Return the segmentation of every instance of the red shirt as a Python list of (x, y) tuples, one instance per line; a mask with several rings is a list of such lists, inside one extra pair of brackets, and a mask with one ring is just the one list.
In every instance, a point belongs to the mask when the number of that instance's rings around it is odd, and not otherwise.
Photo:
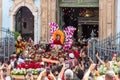
[(78, 60), (79, 56), (79, 52), (77, 51), (75, 52), (74, 53), (75, 56)]

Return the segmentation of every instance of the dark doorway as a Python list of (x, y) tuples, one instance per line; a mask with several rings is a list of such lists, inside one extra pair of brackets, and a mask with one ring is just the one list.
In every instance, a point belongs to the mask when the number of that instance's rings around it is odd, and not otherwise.
[(15, 30), (19, 32), (20, 34), (21, 32), (21, 34), (23, 38), (23, 39), (27, 41), (29, 38), (30, 36), (34, 41), (34, 17), (31, 11), (26, 7), (21, 7), (18, 11), (15, 17), (15, 23), (16, 21), (15, 26), (16, 24)]
[[(76, 30), (74, 34), (74, 38), (76, 41), (81, 38), (81, 39), (85, 38), (86, 39), (90, 38), (91, 35), (90, 35), (93, 30), (95, 34), (95, 37), (98, 37), (98, 32), (99, 24), (98, 26), (99, 16), (99, 8), (97, 7), (62, 7), (61, 10), (61, 20), (60, 24), (62, 25), (62, 29), (63, 29), (68, 26), (73, 26), (77, 29)], [(79, 30), (80, 29), (82, 30)], [(82, 36), (79, 36), (80, 35)]]
[(94, 36), (94, 37), (98, 37), (98, 25), (92, 24), (84, 24), (80, 26), (83, 28), (81, 28), (82, 30), (81, 29), (82, 33), (82, 39), (87, 39), (91, 37), (91, 34), (93, 30), (95, 35)]

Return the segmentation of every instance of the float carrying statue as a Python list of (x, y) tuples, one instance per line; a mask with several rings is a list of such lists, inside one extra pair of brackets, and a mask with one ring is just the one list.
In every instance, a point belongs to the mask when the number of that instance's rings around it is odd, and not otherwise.
[(50, 35), (51, 33), (50, 37), (50, 41), (51, 47), (55, 49), (56, 50), (58, 50), (62, 48), (65, 50), (68, 50), (71, 46), (73, 42), (72, 38), (75, 30), (77, 29), (72, 26), (69, 26), (64, 29), (66, 30), (63, 30), (63, 31), (59, 29), (59, 27), (56, 23), (52, 22), (50, 24)]

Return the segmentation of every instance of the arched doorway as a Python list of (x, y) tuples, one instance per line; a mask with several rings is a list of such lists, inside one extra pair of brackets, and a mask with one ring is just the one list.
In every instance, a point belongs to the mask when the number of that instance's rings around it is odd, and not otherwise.
[(24, 40), (28, 40), (30, 36), (33, 40), (34, 38), (34, 17), (32, 13), (27, 7), (24, 6), (20, 8), (17, 12), (15, 16), (15, 31), (19, 31), (17, 32), (21, 33), (22, 36)]

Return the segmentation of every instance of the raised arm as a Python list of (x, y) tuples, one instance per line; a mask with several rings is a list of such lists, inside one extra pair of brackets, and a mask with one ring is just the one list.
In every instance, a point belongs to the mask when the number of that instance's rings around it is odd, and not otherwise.
[(98, 55), (98, 54), (97, 52), (96, 56), (99, 61), (103, 64), (104, 64), (104, 61), (102, 60), (101, 59)]
[(0, 71), (0, 80), (4, 80), (3, 75), (3, 71), (1, 69)]
[(91, 65), (88, 70), (85, 74), (82, 80), (88, 80), (90, 73), (94, 70), (95, 66), (95, 64), (91, 64)]
[(47, 58), (42, 58), (42, 61), (47, 62), (55, 63), (59, 63), (60, 62), (56, 60), (46, 59)]
[(38, 80), (42, 80), (42, 77), (45, 71), (45, 70), (41, 72), (37, 79)]
[(56, 80), (55, 76), (53, 75), (51, 71), (50, 70), (50, 74), (51, 80)]
[(62, 67), (61, 71), (58, 76), (58, 80), (62, 80), (62, 77), (64, 73), (65, 69), (65, 63), (63, 63), (63, 67)]

